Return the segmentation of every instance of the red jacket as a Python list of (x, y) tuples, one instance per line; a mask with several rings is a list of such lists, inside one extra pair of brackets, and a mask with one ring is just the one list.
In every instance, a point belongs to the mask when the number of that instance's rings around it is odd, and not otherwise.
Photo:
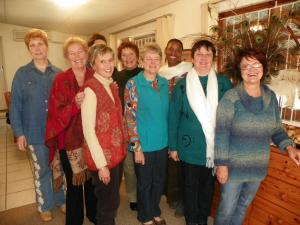
[[(62, 148), (70, 151), (82, 147), (83, 141), (83, 135), (81, 117), (80, 109), (78, 109), (75, 103), (75, 95), (80, 91), (80, 87), (79, 87), (72, 69), (70, 68), (65, 71), (58, 74), (55, 78), (51, 89), (51, 93), (49, 98), (48, 111), (46, 130), (46, 144), (49, 149), (49, 157), (50, 163), (54, 156), (55, 152), (58, 148)], [(93, 77), (94, 71), (87, 67), (85, 75), (85, 81)], [(63, 137), (63, 140), (60, 140), (60, 137)], [(64, 143), (59, 143), (61, 141)]]
[[(95, 132), (106, 159), (108, 168), (113, 168), (123, 161), (126, 155), (127, 151), (126, 137), (125, 130), (124, 121), (122, 115), (122, 108), (120, 100), (118, 96), (118, 87), (114, 82), (110, 86), (114, 100), (114, 103), (113, 101), (103, 86), (96, 78), (92, 78), (84, 84), (84, 88), (88, 87), (92, 89), (96, 95), (97, 99), (96, 117)], [(90, 170), (94, 171), (98, 170), (94, 162), (87, 144), (85, 140), (83, 147), (85, 160), (87, 165)]]

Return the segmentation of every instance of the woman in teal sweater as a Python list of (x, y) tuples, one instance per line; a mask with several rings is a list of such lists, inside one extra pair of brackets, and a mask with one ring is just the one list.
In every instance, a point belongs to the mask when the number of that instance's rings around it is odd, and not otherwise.
[(168, 81), (157, 74), (161, 63), (162, 53), (160, 47), (155, 44), (149, 44), (144, 46), (140, 53), (141, 62), (144, 70), (140, 72), (134, 77), (127, 82), (124, 95), (125, 101), (125, 116), (132, 149), (134, 153), (135, 171), (137, 178), (137, 192), (138, 214), (138, 220), (145, 225), (166, 225), (165, 220), (160, 216), (161, 212), (159, 206), (161, 196), (163, 192), (166, 175), (168, 136), (168, 114), (169, 104)]
[(170, 157), (176, 161), (182, 160), (184, 179), (184, 193), (185, 219), (187, 225), (207, 224), (207, 218), (210, 211), (214, 182), (213, 170), (214, 164), (214, 133), (216, 112), (218, 101), (231, 86), (230, 81), (224, 76), (217, 75), (215, 71), (212, 67), (216, 51), (212, 43), (206, 40), (202, 40), (195, 43), (192, 49), (193, 67), (186, 77), (179, 81), (176, 85), (171, 99), (169, 115), (169, 141)]
[(247, 208), (255, 196), (261, 182), (266, 176), (270, 150), (269, 144), (271, 139), (281, 150), (286, 150), (293, 161), (299, 166), (300, 160), (300, 152), (293, 147), (293, 143), (288, 137), (282, 128), (281, 123), (276, 96), (263, 82), (267, 71), (267, 62), (264, 53), (251, 49), (241, 51), (236, 60), (236, 70), (241, 82), (240, 84), (226, 93), (218, 105), (217, 114), (215, 145), (215, 164), (217, 167), (217, 178), (222, 185), (221, 190), (221, 199), (215, 220), (215, 225), (241, 225)]

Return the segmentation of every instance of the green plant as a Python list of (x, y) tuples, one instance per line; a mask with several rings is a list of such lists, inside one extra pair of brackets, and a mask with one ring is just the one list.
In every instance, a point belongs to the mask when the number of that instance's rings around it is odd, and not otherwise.
[(266, 77), (275, 76), (279, 70), (279, 66), (285, 64), (286, 57), (288, 49), (290, 55), (300, 54), (300, 46), (297, 37), (290, 26), (300, 28), (300, 2), (292, 4), (285, 8), (285, 13), (278, 14), (277, 12), (270, 13), (268, 19), (264, 23), (259, 25), (257, 30), (250, 22), (249, 18), (245, 15), (240, 15), (240, 21), (233, 26), (229, 26), (221, 28), (218, 26), (212, 26), (210, 30), (211, 34), (211, 39), (213, 39), (218, 49), (219, 55), (224, 59), (222, 63), (224, 72), (229, 75), (232, 80), (236, 80), (236, 75), (233, 70), (235, 54), (241, 49), (251, 48), (258, 49), (264, 52), (268, 61), (268, 66), (269, 70)]

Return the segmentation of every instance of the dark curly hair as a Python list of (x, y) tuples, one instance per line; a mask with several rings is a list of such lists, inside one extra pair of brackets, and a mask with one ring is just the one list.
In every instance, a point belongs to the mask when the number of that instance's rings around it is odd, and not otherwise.
[(119, 46), (117, 50), (117, 56), (120, 61), (121, 59), (122, 51), (126, 48), (132, 49), (135, 53), (138, 59), (139, 57), (139, 50), (136, 44), (132, 42), (128, 41), (124, 41), (126, 42), (122, 42)]
[(260, 82), (264, 83), (269, 81), (268, 65), (266, 57), (266, 55), (264, 52), (257, 49), (252, 48), (248, 48), (246, 49), (239, 49), (235, 52), (233, 60), (226, 65), (225, 69), (225, 73), (230, 76), (234, 83), (239, 83), (243, 80), (242, 78), (240, 64), (243, 58), (249, 59), (249, 58), (258, 60), (262, 65), (263, 67), (263, 75)]
[(88, 45), (88, 47), (90, 47), (94, 44), (96, 40), (103, 40), (107, 45), (107, 41), (105, 37), (105, 36), (99, 33), (93, 33), (89, 38), (87, 43)]

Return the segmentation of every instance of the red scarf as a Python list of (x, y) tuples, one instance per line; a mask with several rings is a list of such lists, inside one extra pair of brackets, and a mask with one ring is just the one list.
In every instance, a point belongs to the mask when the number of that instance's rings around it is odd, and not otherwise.
[[(56, 150), (58, 149), (58, 137), (62, 134), (64, 134), (64, 144), (66, 150), (73, 150), (82, 147), (83, 141), (84, 140), (82, 128), (81, 116), (80, 109), (77, 108), (75, 101), (75, 95), (80, 91), (80, 87), (79, 87), (72, 69), (70, 69), (60, 73), (56, 76), (52, 86), (51, 92), (48, 105), (48, 113), (46, 129), (46, 144), (49, 149), (49, 158), (50, 162), (52, 161)], [(94, 72), (91, 68), (86, 68), (85, 81), (91, 78)]]

